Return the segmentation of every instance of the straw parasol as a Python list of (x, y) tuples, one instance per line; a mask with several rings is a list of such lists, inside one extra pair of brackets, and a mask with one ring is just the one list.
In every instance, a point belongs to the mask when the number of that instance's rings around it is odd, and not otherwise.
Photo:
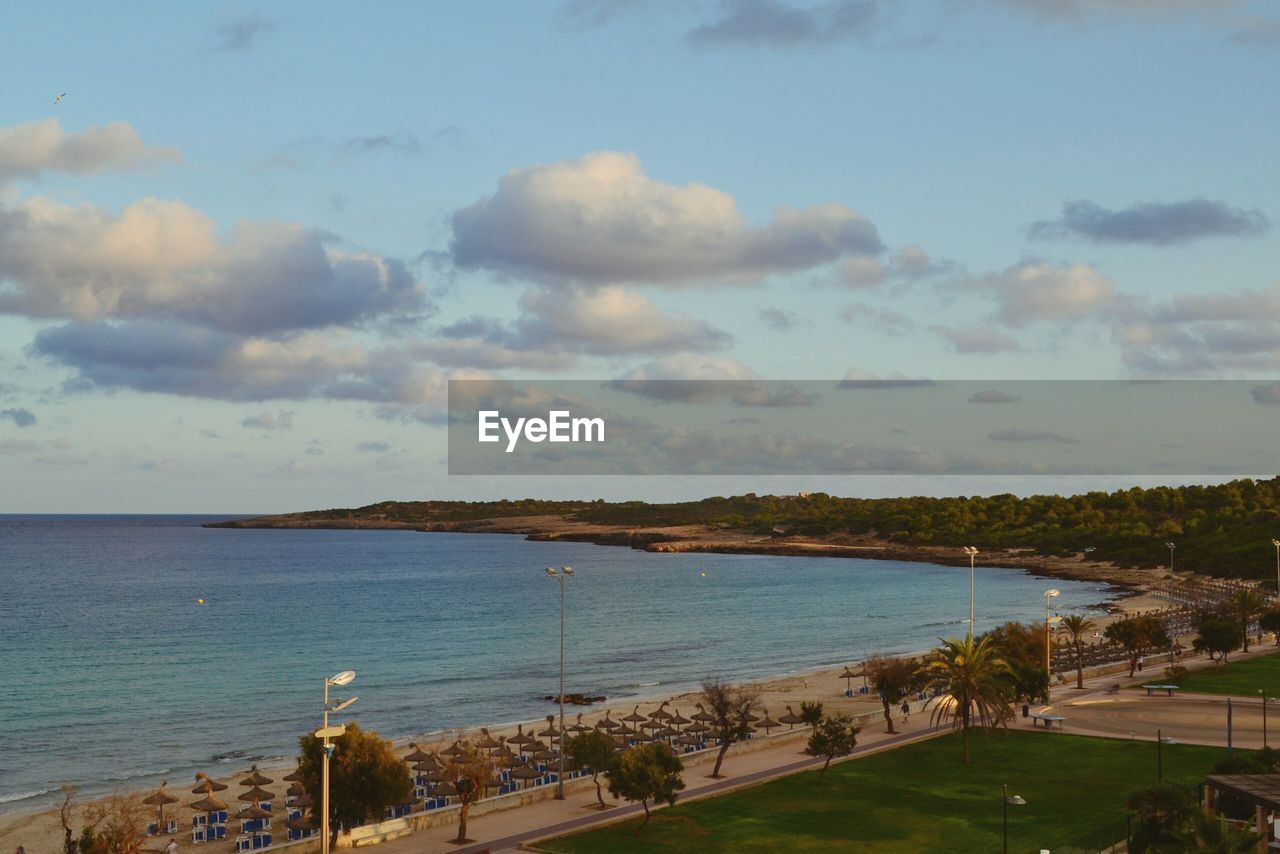
[(540, 778), (543, 774), (532, 767), (525, 765), (514, 767), (509, 773), (512, 778), (524, 781), (523, 785), (527, 785), (527, 781)]
[(690, 734), (685, 734), (676, 739), (677, 743), (689, 746), (695, 746), (700, 744), (703, 742), (696, 735)]
[(802, 718), (794, 713), (791, 706), (787, 704), (787, 714), (782, 716), (778, 719), (780, 723), (787, 724), (792, 730), (796, 724), (800, 724), (804, 722)]
[(422, 779), (430, 784), (443, 783), (446, 779), (443, 769), (437, 768), (422, 769)]
[(658, 720), (666, 720), (672, 717), (672, 713), (666, 711), (665, 707), (667, 703), (664, 701), (660, 706), (649, 715), (650, 718)]
[(289, 774), (282, 777), (282, 780), (286, 782), (301, 782), (303, 779), (300, 769), (296, 769)]
[(556, 716), (547, 714), (546, 718), (548, 722), (547, 728), (535, 734), (540, 737), (553, 738), (558, 738), (561, 734), (554, 721)]
[(275, 799), (276, 795), (255, 785), (250, 789), (241, 793), (238, 797), (239, 800), (256, 803), (261, 802), (269, 802)]
[(847, 685), (847, 690), (851, 693), (851, 681), (856, 675), (851, 671), (850, 667), (846, 666), (838, 678), (842, 678), (846, 679)]
[(621, 724), (611, 719), (610, 716), (611, 712), (607, 709), (604, 717), (596, 722), (596, 727), (611, 730), (617, 729)]
[(240, 781), (240, 785), (257, 787), (275, 782), (270, 778), (266, 777), (259, 772), (255, 763), (251, 768), (249, 775)]
[(411, 764), (426, 761), (434, 758), (431, 754), (424, 751), (415, 743), (410, 743), (410, 747), (414, 749), (405, 757), (405, 761)]
[(312, 830), (316, 828), (313, 816), (303, 814), (297, 818), (289, 819), (285, 822), (286, 828), (297, 830)]
[(559, 759), (559, 753), (554, 750), (549, 749), (539, 751), (532, 756), (533, 760), (541, 762), (553, 762)]
[(567, 731), (578, 734), (590, 731), (591, 728), (585, 725), (582, 720), (583, 716), (583, 713), (578, 713), (577, 718), (575, 723), (567, 727)]
[(637, 730), (626, 725), (627, 724), (622, 724), (613, 730), (612, 729), (612, 734), (620, 736), (632, 736), (637, 734)]
[(178, 798), (169, 794), (165, 790), (168, 781), (164, 781), (156, 792), (143, 799), (143, 804), (159, 806), (158, 825), (163, 829), (164, 819), (164, 806), (170, 804), (176, 803)]
[(487, 728), (481, 728), (482, 738), (476, 744), (476, 748), (492, 751), (502, 747), (502, 742), (494, 738), (489, 732)]
[(209, 793), (203, 798), (190, 804), (192, 808), (199, 812), (213, 812), (227, 809), (227, 804)]
[(255, 803), (241, 809), (237, 814), (237, 818), (262, 819), (269, 819), (273, 817), (273, 813), (263, 809)]
[(709, 732), (711, 728), (701, 722), (697, 722), (685, 728), (684, 732), (690, 734), (699, 734)]
[(206, 794), (227, 789), (227, 785), (214, 780), (202, 772), (196, 774), (196, 785), (191, 791), (192, 794)]
[(707, 712), (702, 704), (700, 703), (695, 704), (699, 711), (691, 716), (694, 721), (705, 723), (710, 723), (716, 720), (715, 716)]
[(523, 725), (519, 723), (517, 735), (507, 738), (507, 744), (516, 744), (519, 752), (523, 753), (527, 744), (535, 739), (523, 732)]
[(293, 781), (289, 786), (286, 791), (287, 796), (295, 797), (305, 793), (305, 790), (299, 781)]
[(441, 755), (452, 757), (465, 754), (465, 749), (461, 746), (460, 741), (456, 740), (450, 747), (449, 747), (441, 751)]
[(764, 712), (764, 719), (758, 722), (758, 726), (766, 731), (767, 735), (770, 729), (781, 727), (781, 723), (770, 718), (766, 709)]
[(313, 802), (310, 796), (304, 792), (303, 794), (297, 797), (291, 806), (301, 809), (304, 809), (311, 806)]
[(691, 723), (690, 719), (685, 718), (676, 710), (675, 714), (667, 721), (668, 725), (675, 727), (680, 727)]
[(458, 790), (456, 784), (452, 782), (443, 782), (435, 787), (433, 794), (447, 796), (458, 795)]
[(638, 704), (634, 709), (632, 714), (625, 716), (622, 720), (629, 723), (640, 723), (648, 720), (648, 718), (638, 713)]

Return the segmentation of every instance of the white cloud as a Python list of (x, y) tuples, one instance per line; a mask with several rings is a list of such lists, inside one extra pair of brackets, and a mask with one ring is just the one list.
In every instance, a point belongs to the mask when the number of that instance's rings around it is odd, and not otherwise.
[(1022, 345), (1017, 339), (999, 330), (988, 327), (952, 327), (936, 325), (929, 329), (942, 336), (948, 343), (950, 349), (959, 354), (990, 354), (1022, 350)]
[(113, 122), (106, 125), (72, 132), (65, 131), (57, 119), (49, 118), (8, 127), (0, 128), (0, 183), (17, 178), (34, 178), (46, 172), (82, 174), (112, 169), (138, 169), (164, 162), (175, 162), (181, 160), (177, 148), (149, 146), (143, 143), (134, 129), (126, 122)]
[(1032, 260), (1014, 265), (1001, 272), (980, 277), (971, 283), (978, 288), (991, 292), (998, 303), (997, 318), (1011, 325), (1019, 326), (1040, 321), (1064, 321), (1083, 318), (1116, 301), (1114, 283), (1084, 263), (1065, 266)]
[(241, 423), (242, 427), (273, 431), (286, 431), (292, 429), (294, 411), (280, 410), (275, 413), (269, 412), (262, 412), (242, 419)]
[(851, 256), (880, 253), (883, 248), (874, 224), (844, 205), (832, 203), (803, 209), (778, 208), (765, 226), (747, 225), (730, 194), (701, 184), (671, 185), (647, 177), (636, 155), (604, 150), (569, 161), (513, 170), (500, 179), (497, 192), (453, 214), (451, 252), (454, 262), (463, 269), (484, 269), (556, 283), (568, 280), (583, 284), (646, 283), (673, 285), (755, 281), (772, 273), (803, 270)]

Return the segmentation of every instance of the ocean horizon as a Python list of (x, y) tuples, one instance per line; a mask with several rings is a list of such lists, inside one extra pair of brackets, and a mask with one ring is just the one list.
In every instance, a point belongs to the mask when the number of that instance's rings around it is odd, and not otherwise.
[[(323, 677), (343, 669), (357, 670), (351, 718), (391, 739), (458, 727), (538, 718), (556, 707), (542, 698), (558, 690), (559, 589), (542, 568), (570, 564), (578, 574), (567, 584), (566, 691), (607, 695), (609, 707), (694, 686), (705, 676), (743, 680), (848, 663), (875, 653), (915, 652), (963, 630), (968, 610), (968, 572), (960, 568), (886, 560), (651, 552), (582, 543), (529, 541), (520, 536), (375, 530), (246, 530), (201, 528), (203, 522), (232, 518), (213, 515), (30, 515), (0, 515), (0, 634), (7, 659), (0, 705), (0, 814), (47, 807), (65, 782), (87, 794), (191, 779), (198, 770), (217, 775), (253, 761), (286, 763), (295, 753), (298, 736), (318, 725)], [(1046, 579), (1014, 568), (977, 568), (977, 630), (1011, 620), (1043, 620), (1043, 589), (1058, 587), (1060, 613), (1096, 610), (1119, 595), (1107, 583)]]

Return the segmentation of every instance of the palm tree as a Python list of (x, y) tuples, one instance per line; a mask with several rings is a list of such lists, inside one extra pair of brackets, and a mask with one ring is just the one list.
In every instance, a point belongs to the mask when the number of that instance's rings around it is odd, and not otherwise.
[(1078, 614), (1074, 614), (1063, 618), (1062, 625), (1068, 632), (1070, 639), (1070, 643), (1075, 652), (1077, 668), (1077, 689), (1083, 689), (1083, 640), (1087, 633), (1095, 628), (1096, 624), (1085, 616)]
[(1209, 854), (1247, 854), (1258, 849), (1259, 835), (1249, 828), (1230, 825), (1220, 817), (1212, 817), (1199, 810), (1192, 812), (1183, 828), (1172, 833), (1173, 845), (1160, 847), (1156, 850), (1184, 852), (1188, 851), (1205, 852)]
[(1249, 625), (1253, 618), (1265, 610), (1265, 602), (1255, 589), (1245, 588), (1237, 591), (1230, 601), (1230, 606), (1240, 621), (1243, 638), (1243, 652), (1247, 653), (1249, 649)]
[(927, 685), (943, 690), (944, 700), (935, 707), (932, 717), (933, 724), (949, 716), (954, 726), (962, 729), (963, 763), (969, 764), (969, 729), (972, 724), (987, 727), (1005, 723), (1013, 715), (1012, 702), (1015, 692), (1011, 679), (1012, 673), (1009, 665), (989, 638), (975, 639), (969, 634), (963, 640), (954, 638), (942, 640), (942, 646), (931, 651), (922, 669), (922, 675)]

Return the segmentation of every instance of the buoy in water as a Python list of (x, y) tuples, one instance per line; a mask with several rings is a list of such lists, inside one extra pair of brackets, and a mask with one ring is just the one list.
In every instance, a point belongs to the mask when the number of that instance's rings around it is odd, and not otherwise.
[(198, 598), (197, 600), (197, 604), (200, 605), (204, 605), (206, 601), (202, 598)]

